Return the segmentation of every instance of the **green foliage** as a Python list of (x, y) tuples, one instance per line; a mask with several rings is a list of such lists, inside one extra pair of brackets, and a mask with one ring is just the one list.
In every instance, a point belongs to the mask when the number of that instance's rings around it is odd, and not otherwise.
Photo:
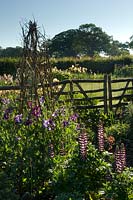
[(105, 130), (107, 137), (109, 136), (113, 136), (115, 139), (116, 143), (118, 143), (125, 142), (127, 139), (127, 134), (129, 129), (129, 125), (130, 124), (121, 122), (117, 121), (119, 122), (113, 124), (113, 125), (110, 126), (105, 128)]
[(65, 193), (62, 193), (58, 194), (55, 198), (55, 200), (83, 200), (83, 194), (82, 196), (79, 192), (73, 193), (75, 192), (70, 193), (69, 192)]
[(132, 191), (133, 185), (133, 168), (131, 168), (127, 169), (129, 168), (125, 169), (122, 173), (118, 174), (112, 174), (112, 179), (109, 183), (108, 181), (105, 187), (107, 189), (105, 190), (106, 196), (105, 194), (106, 198), (108, 198), (118, 200), (132, 200), (133, 198), (133, 189)]
[[(72, 158), (67, 161), (65, 166), (61, 161), (60, 163), (60, 167), (63, 168), (58, 171), (57, 169), (53, 169), (54, 180), (54, 184), (53, 187), (57, 197), (61, 194), (68, 194), (70, 195), (68, 199), (71, 197), (71, 198), (75, 200), (77, 194), (82, 196), (81, 200), (84, 197), (89, 197), (89, 195), (94, 194), (98, 194), (103, 185), (106, 181), (105, 177), (110, 167), (109, 163), (106, 162), (103, 154), (99, 153), (91, 143), (89, 143), (88, 146), (87, 158), (86, 160), (82, 160), (79, 155), (78, 151), (79, 153), (78, 145), (75, 152)], [(55, 162), (60, 162), (56, 160), (55, 160)]]
[(66, 79), (70, 79), (71, 77), (70, 73), (68, 73), (68, 72), (64, 70), (65, 71), (59, 70), (55, 67), (52, 69), (53, 76), (53, 80), (56, 79), (59, 81), (65, 80)]
[(133, 66), (131, 65), (132, 66), (124, 65), (126, 66), (122, 67), (117, 66), (115, 67), (113, 75), (117, 77), (133, 77)]
[(99, 120), (102, 120), (105, 126), (109, 126), (114, 122), (114, 118), (113, 113), (105, 114), (104, 113), (102, 110), (96, 109), (86, 109), (84, 110), (79, 110), (78, 112), (80, 116), (81, 123), (84, 123), (86, 126), (87, 127), (91, 128), (92, 131), (97, 132), (97, 127)]
[(19, 64), (19, 59), (13, 58), (0, 58), (0, 75), (9, 74), (14, 76), (15, 78), (18, 62)]
[(2, 171), (0, 173), (0, 199), (3, 200), (1, 199), (6, 200), (18, 200), (19, 198), (20, 197), (16, 194), (15, 193), (15, 189), (13, 185), (13, 181)]
[(106, 34), (106, 33), (102, 31), (102, 28), (98, 27), (97, 28), (95, 24), (81, 24), (79, 28), (79, 38), (77, 42), (80, 44), (80, 50), (79, 54), (83, 55), (94, 56), (96, 51), (98, 53), (105, 52), (106, 52), (108, 47), (110, 43), (111, 37)]

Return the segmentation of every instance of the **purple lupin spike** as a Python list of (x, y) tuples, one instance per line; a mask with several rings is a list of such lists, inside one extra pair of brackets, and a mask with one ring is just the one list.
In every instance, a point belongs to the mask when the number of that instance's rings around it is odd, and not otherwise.
[(103, 122), (101, 121), (99, 121), (98, 128), (98, 147), (100, 152), (104, 151), (104, 133)]
[(120, 147), (121, 159), (122, 171), (126, 166), (126, 149), (124, 143), (121, 143)]
[(79, 141), (78, 139), (79, 143), (80, 153), (82, 159), (85, 160), (87, 156), (87, 150), (88, 140), (87, 135), (85, 129), (83, 129), (79, 136)]
[(120, 173), (121, 171), (122, 173), (122, 169), (121, 156), (121, 152), (119, 147), (117, 144), (115, 151), (115, 161), (116, 171)]
[(120, 147), (116, 146), (115, 157), (116, 171), (120, 173), (121, 173), (126, 166), (126, 151), (124, 143), (122, 143), (121, 142)]

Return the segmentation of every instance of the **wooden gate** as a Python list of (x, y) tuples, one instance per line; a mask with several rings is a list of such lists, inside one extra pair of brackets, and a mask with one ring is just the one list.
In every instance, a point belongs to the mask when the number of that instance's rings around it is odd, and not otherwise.
[(114, 110), (116, 114), (117, 112), (120, 107), (125, 106), (129, 104), (129, 102), (133, 102), (133, 78), (129, 78), (115, 79), (112, 80), (110, 75), (109, 77), (108, 75), (108, 94), (109, 106), (109, 110)]
[(76, 79), (70, 80), (66, 80), (59, 82), (53, 84), (53, 88), (54, 86), (57, 90), (59, 86), (60, 87), (59, 90), (54, 92), (54, 100), (60, 102), (66, 101), (67, 102), (71, 102), (74, 108), (81, 109), (85, 109), (102, 108), (106, 114), (108, 112), (107, 103), (107, 75), (105, 75), (103, 79), (86, 79), (74, 80)]

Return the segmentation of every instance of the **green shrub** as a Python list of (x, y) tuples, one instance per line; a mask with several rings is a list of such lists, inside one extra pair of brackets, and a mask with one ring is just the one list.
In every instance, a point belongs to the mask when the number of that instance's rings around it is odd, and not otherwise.
[(20, 197), (16, 194), (15, 193), (15, 189), (13, 183), (12, 179), (11, 181), (10, 179), (2, 170), (0, 173), (0, 199), (3, 200), (18, 200), (19, 198)]
[(115, 67), (113, 75), (117, 77), (133, 77), (133, 66), (124, 65), (126, 66), (122, 67), (117, 66)]
[(110, 167), (109, 163), (106, 162), (104, 158), (104, 154), (98, 152), (98, 151), (90, 142), (88, 145), (88, 149), (87, 156), (86, 160), (82, 160), (79, 155), (79, 151), (78, 147), (74, 150), (76, 150), (72, 158), (67, 161), (65, 167), (61, 160), (55, 160), (55, 163), (59, 162), (58, 163), (59, 168), (57, 168), (53, 169), (54, 181), (53, 187), (55, 192), (55, 194), (58, 198), (61, 194), (68, 194), (70, 198), (64, 198), (64, 197), (61, 199), (71, 199), (75, 200), (79, 198), (80, 199), (92, 197), (97, 200), (100, 198), (96, 198), (96, 197), (103, 186), (104, 183), (106, 183), (106, 175)]
[(112, 178), (110, 182), (107, 182), (105, 188), (106, 188), (105, 190), (106, 198), (118, 200), (133, 200), (133, 168), (129, 168), (125, 169), (122, 173), (115, 174), (112, 174)]
[(128, 123), (118, 122), (110, 126), (105, 128), (105, 132), (107, 137), (112, 136), (115, 138), (115, 142), (118, 143), (125, 142), (127, 139), (127, 134), (129, 129), (129, 125)]

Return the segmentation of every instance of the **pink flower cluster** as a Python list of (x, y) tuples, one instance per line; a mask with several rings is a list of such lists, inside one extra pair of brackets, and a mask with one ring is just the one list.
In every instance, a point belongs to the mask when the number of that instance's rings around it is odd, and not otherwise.
[(103, 122), (101, 121), (99, 121), (98, 128), (98, 147), (100, 152), (104, 151), (104, 133)]
[(126, 151), (125, 146), (122, 142), (120, 145), (121, 146), (116, 146), (115, 155), (115, 161), (116, 171), (120, 173), (120, 172), (124, 171), (123, 170), (126, 166)]
[(78, 140), (79, 139), (80, 154), (82, 159), (85, 160), (87, 157), (87, 150), (88, 140), (86, 131), (83, 129), (79, 136)]

